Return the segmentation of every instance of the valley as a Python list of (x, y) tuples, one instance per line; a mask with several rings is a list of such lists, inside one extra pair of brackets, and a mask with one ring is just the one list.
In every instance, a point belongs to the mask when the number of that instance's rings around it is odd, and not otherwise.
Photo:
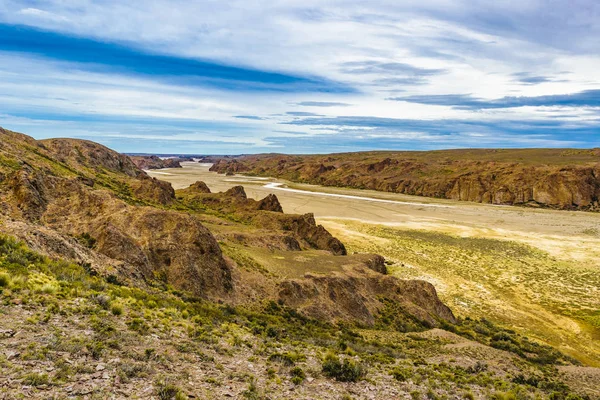
[(75, 139), (38, 140), (0, 127), (0, 398), (149, 398), (167, 400), (192, 398), (287, 399), (444, 399), (448, 398), (581, 400), (600, 397), (598, 358), (597, 214), (487, 205), (369, 191), (295, 184), (276, 179), (209, 172), (211, 166), (183, 161), (175, 168), (144, 171), (131, 159), (97, 143)]
[[(177, 189), (202, 179), (213, 191), (224, 191), (236, 185), (243, 185), (250, 197), (261, 198), (271, 193), (276, 193), (285, 212), (303, 213), (314, 212), (316, 219), (346, 244), (349, 252), (367, 252), (381, 254), (392, 264), (388, 267), (392, 274), (401, 278), (422, 279), (434, 284), (441, 298), (459, 315), (485, 317), (552, 345), (587, 364), (600, 366), (600, 214), (593, 213), (478, 204), (364, 190), (336, 188), (294, 183), (272, 178), (237, 175), (228, 176), (208, 171), (209, 164), (183, 163), (183, 168), (149, 171), (150, 175), (169, 182)], [(273, 264), (278, 260), (260, 255), (260, 261)]]

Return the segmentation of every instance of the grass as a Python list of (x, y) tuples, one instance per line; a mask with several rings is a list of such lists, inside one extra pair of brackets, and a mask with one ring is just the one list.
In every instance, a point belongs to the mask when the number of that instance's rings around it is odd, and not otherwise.
[[(600, 336), (597, 311), (600, 307), (600, 299), (596, 294), (600, 286), (600, 279), (593, 262), (577, 262), (567, 259), (557, 258), (542, 250), (520, 242), (480, 237), (464, 237), (431, 231), (399, 229), (351, 222), (343, 222), (344, 231), (332, 229), (333, 233), (344, 239), (349, 251), (380, 253), (393, 264), (387, 267), (392, 275), (409, 279), (425, 279), (435, 285), (442, 300), (459, 315), (475, 318), (483, 317), (501, 325), (513, 327), (516, 331), (551, 345), (584, 362), (593, 365), (600, 365), (600, 344), (592, 338)], [(358, 232), (361, 236), (350, 234), (346, 232)], [(365, 235), (374, 239), (365, 241)]]
[(26, 375), (25, 375), (23, 379), (23, 383), (27, 385), (36, 386), (49, 385), (50, 383), (50, 379), (47, 374), (43, 373), (30, 373)]
[[(144, 289), (114, 284), (99, 276), (93, 276), (82, 266), (40, 256), (12, 238), (0, 236), (0, 274), (10, 276), (11, 288), (0, 293), (0, 302), (4, 320), (19, 324), (22, 339), (30, 332), (43, 333), (44, 340), (21, 349), (21, 359), (55, 364), (53, 372), (42, 374), (24, 369), (18, 376), (33, 385), (63, 385), (84, 374), (94, 373), (96, 364), (107, 365), (120, 380), (134, 385), (154, 381), (154, 395), (162, 399), (180, 399), (187, 392), (188, 372), (201, 366), (220, 375), (213, 382), (239, 382), (246, 386), (237, 393), (248, 399), (264, 398), (264, 393), (275, 390), (284, 382), (305, 387), (309, 376), (343, 382), (381, 379), (392, 374), (397, 382), (410, 380), (423, 389), (431, 383), (440, 388), (434, 393), (462, 393), (466, 389), (478, 392), (506, 386), (505, 391), (522, 388), (542, 396), (558, 390), (554, 387), (540, 385), (555, 381), (554, 371), (527, 358), (523, 358), (523, 379), (511, 381), (510, 376), (496, 375), (474, 363), (472, 369), (429, 362), (430, 357), (449, 357), (440, 340), (418, 337), (418, 333), (402, 334), (391, 322), (376, 329), (359, 330), (348, 324), (332, 324), (307, 318), (293, 310), (273, 302), (267, 302), (261, 307), (234, 307), (193, 298), (185, 293), (150, 286)], [(523, 337), (490, 325), (478, 329), (476, 320), (453, 328), (463, 334), (473, 331), (478, 340), (511, 344), (528, 353), (536, 349), (523, 347), (528, 343)], [(227, 376), (221, 364), (238, 359), (258, 365), (256, 376)], [(33, 312), (34, 324), (7, 319), (9, 314), (24, 310), (11, 304), (18, 298)], [(9, 375), (19, 370), (0, 360), (0, 373)], [(90, 355), (85, 364), (65, 362), (83, 353)], [(49, 282), (56, 289), (51, 291), (36, 290)], [(566, 387), (558, 388), (565, 397), (572, 392)], [(485, 353), (469, 357), (490, 358)], [(128, 314), (113, 311), (121, 306)], [(535, 371), (535, 383), (527, 371)], [(328, 352), (334, 347), (338, 353)], [(64, 324), (72, 325), (67, 331)]]

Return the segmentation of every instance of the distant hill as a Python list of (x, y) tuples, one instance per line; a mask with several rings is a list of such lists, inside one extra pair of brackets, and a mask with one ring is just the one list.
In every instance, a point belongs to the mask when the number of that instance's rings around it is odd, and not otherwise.
[(383, 191), (430, 197), (494, 204), (535, 206), (562, 209), (596, 211), (600, 210), (600, 149), (467, 149), (461, 150), (344, 153), (325, 155), (292, 155), (270, 154), (241, 156), (233, 159), (219, 159), (210, 170), (222, 173), (239, 173), (282, 178), (297, 182)]

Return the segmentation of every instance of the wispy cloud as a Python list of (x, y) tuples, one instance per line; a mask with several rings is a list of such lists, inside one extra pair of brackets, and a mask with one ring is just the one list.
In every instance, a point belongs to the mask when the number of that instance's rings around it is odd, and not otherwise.
[(209, 61), (163, 55), (121, 45), (20, 26), (0, 24), (0, 50), (39, 55), (56, 60), (82, 64), (92, 71), (105, 71), (147, 76), (174, 84), (189, 86), (210, 86), (234, 90), (260, 90), (314, 92), (344, 92), (353, 91), (350, 87), (324, 79), (307, 77), (225, 65)]
[(351, 104), (340, 102), (335, 102), (315, 101), (303, 101), (295, 104), (299, 106), (312, 107), (345, 107), (350, 105)]
[(259, 116), (249, 115), (237, 115), (239, 116), (234, 116), (234, 118), (240, 119), (257, 120), (263, 120), (265, 119)]
[(211, 151), (221, 153), (270, 151), (297, 152), (398, 148), (553, 146), (597, 147), (600, 98), (600, 24), (596, 24), (600, 3), (590, 0), (548, 4), (538, 0), (511, 0), (503, 2), (430, 0), (403, 2), (346, 0), (327, 2), (312, 0), (234, 0), (226, 2), (155, 0), (140, 6), (139, 2), (66, 0), (62, 1), (5, 0), (0, 5), (0, 124), (39, 137), (62, 135), (91, 138), (123, 151), (148, 151), (166, 146), (197, 152)]
[(443, 69), (436, 69), (422, 68), (404, 63), (396, 62), (383, 62), (369, 60), (365, 61), (358, 61), (348, 62), (341, 64), (340, 69), (345, 74), (374, 75), (384, 76), (384, 78), (375, 79), (374, 82), (383, 85), (395, 84), (410, 85), (421, 85), (427, 83), (427, 78), (436, 75), (441, 75), (447, 71)]
[(298, 111), (290, 111), (285, 113), (288, 115), (299, 117), (316, 116), (323, 116), (323, 114), (319, 114), (310, 112)]
[(474, 109), (472, 110), (524, 107), (551, 107), (555, 106), (572, 107), (600, 107), (600, 90), (589, 90), (572, 94), (568, 94), (537, 96), (528, 97), (524, 96), (518, 97), (505, 97), (498, 99), (487, 100), (468, 95), (419, 95), (389, 98), (389, 100), (400, 101), (423, 104), (449, 106), (462, 109)]

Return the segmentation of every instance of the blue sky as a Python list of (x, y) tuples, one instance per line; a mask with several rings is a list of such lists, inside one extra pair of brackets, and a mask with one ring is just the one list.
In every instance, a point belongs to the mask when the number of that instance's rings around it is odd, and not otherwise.
[(485, 147), (600, 147), (600, 8), (595, 0), (506, 0), (494, 2), (480, 0), (362, 1), (275, 0), (271, 1), (159, 0), (146, 1), (86, 0), (0, 0), (0, 126), (39, 137), (76, 137), (94, 140), (124, 152), (227, 154), (270, 152), (303, 153), (368, 150)]

